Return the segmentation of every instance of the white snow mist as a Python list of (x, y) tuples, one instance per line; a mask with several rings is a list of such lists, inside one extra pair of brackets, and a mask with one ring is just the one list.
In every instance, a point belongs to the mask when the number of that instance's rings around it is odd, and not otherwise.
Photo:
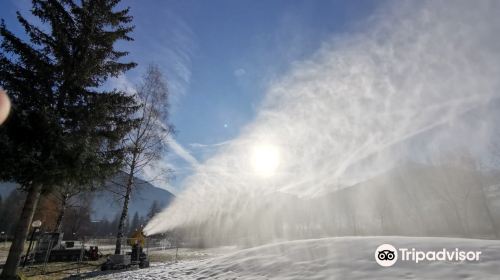
[[(381, 225), (381, 231), (370, 231), (357, 226), (352, 215), (364, 215), (367, 221), (379, 220), (390, 215), (375, 211), (379, 206), (368, 206), (381, 190), (372, 188), (359, 191), (356, 200), (338, 198), (320, 202), (316, 199), (349, 189), (396, 167), (403, 162), (433, 162), (435, 155), (453, 147), (469, 146), (474, 158), (485, 154), (485, 143), (490, 140), (494, 122), (491, 108), (500, 94), (500, 1), (397, 1), (381, 8), (353, 34), (332, 38), (309, 60), (295, 64), (286, 76), (270, 86), (255, 121), (242, 130), (241, 135), (219, 150), (215, 156), (203, 163), (185, 183), (184, 190), (170, 206), (152, 220), (145, 229), (148, 235), (180, 229), (184, 235), (208, 243), (248, 241), (265, 242), (276, 239), (307, 237), (302, 231), (314, 232), (320, 235), (373, 233), (384, 234), (427, 234), (420, 231), (395, 232), (396, 226)], [(255, 150), (260, 148), (272, 156), (255, 159)], [(265, 177), (255, 167), (260, 161), (269, 163), (262, 167)], [(415, 223), (420, 226), (427, 222), (415, 216)], [(353, 196), (344, 193), (344, 198)]]

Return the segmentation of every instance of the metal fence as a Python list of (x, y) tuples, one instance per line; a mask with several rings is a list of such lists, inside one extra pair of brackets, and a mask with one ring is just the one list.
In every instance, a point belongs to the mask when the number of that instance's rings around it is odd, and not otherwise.
[[(99, 250), (103, 255), (112, 254), (115, 252), (116, 238), (93, 238), (85, 241), (85, 246), (98, 246)], [(154, 251), (165, 250), (175, 248), (175, 244), (170, 240), (166, 238), (146, 238), (142, 247), (146, 250)], [(131, 238), (123, 238), (121, 242), (121, 254), (125, 254), (132, 250), (132, 246), (137, 239)]]
[[(47, 263), (51, 261), (51, 255), (54, 250), (60, 250), (66, 248), (78, 249), (78, 255), (76, 259), (72, 259), (72, 263), (77, 265), (77, 272), (79, 275), (81, 265), (85, 260), (85, 251), (96, 245), (100, 256), (114, 255), (116, 243), (116, 238), (95, 238), (85, 239), (85, 238), (79, 241), (63, 241), (45, 240), (48, 242), (44, 242), (40, 239), (36, 240), (36, 245), (30, 254), (30, 258), (23, 262), (23, 268), (27, 271), (34, 269), (39, 270), (41, 274), (45, 274), (47, 271)], [(145, 238), (143, 243), (141, 245), (143, 249), (142, 250), (149, 256), (149, 251), (160, 251), (175, 248), (175, 243), (166, 238)], [(128, 255), (132, 254), (133, 245), (138, 242), (136, 238), (122, 238), (120, 255)], [(33, 256), (36, 254), (41, 254), (41, 261), (36, 262)]]

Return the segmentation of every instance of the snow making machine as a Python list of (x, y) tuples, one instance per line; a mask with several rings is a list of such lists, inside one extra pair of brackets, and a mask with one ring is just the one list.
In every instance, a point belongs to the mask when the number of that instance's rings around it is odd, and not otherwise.
[(132, 234), (131, 238), (127, 239), (127, 243), (131, 246), (132, 250), (124, 255), (118, 254), (110, 255), (105, 263), (101, 265), (101, 271), (110, 270), (124, 269), (135, 265), (141, 268), (145, 268), (149, 267), (149, 260), (148, 256), (144, 251), (144, 247), (146, 243), (146, 238), (142, 231), (139, 230)]

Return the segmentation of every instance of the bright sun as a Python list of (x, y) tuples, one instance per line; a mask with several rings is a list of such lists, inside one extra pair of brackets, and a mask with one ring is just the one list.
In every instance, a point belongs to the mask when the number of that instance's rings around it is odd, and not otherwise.
[(267, 144), (262, 144), (254, 146), (252, 152), (251, 156), (251, 160), (252, 166), (255, 172), (260, 176), (265, 177), (269, 177), (274, 175), (280, 163), (280, 159), (279, 150), (276, 146)]

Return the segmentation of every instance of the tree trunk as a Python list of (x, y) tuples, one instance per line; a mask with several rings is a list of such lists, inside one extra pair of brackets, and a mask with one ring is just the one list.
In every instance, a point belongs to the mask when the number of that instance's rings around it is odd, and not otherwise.
[(120, 254), (121, 252), (121, 248), (124, 229), (125, 220), (126, 220), (128, 213), (128, 206), (132, 189), (133, 185), (133, 168), (132, 168), (127, 181), (126, 189), (126, 193), (124, 197), (124, 202), (118, 228), (117, 237), (116, 241), (115, 254)]
[(21, 215), (20, 219), (17, 224), (13, 242), (10, 248), (8, 257), (4, 266), (0, 279), (17, 279), (17, 268), (19, 264), (22, 252), (23, 254), (25, 240), (26, 240), (28, 233), (39, 199), (42, 187), (39, 183), (31, 186), (27, 195)]
[(61, 204), (61, 206), (57, 220), (55, 228), (55, 232), (61, 232), (62, 228), (62, 223), (67, 205), (68, 196), (66, 193), (63, 197)]

